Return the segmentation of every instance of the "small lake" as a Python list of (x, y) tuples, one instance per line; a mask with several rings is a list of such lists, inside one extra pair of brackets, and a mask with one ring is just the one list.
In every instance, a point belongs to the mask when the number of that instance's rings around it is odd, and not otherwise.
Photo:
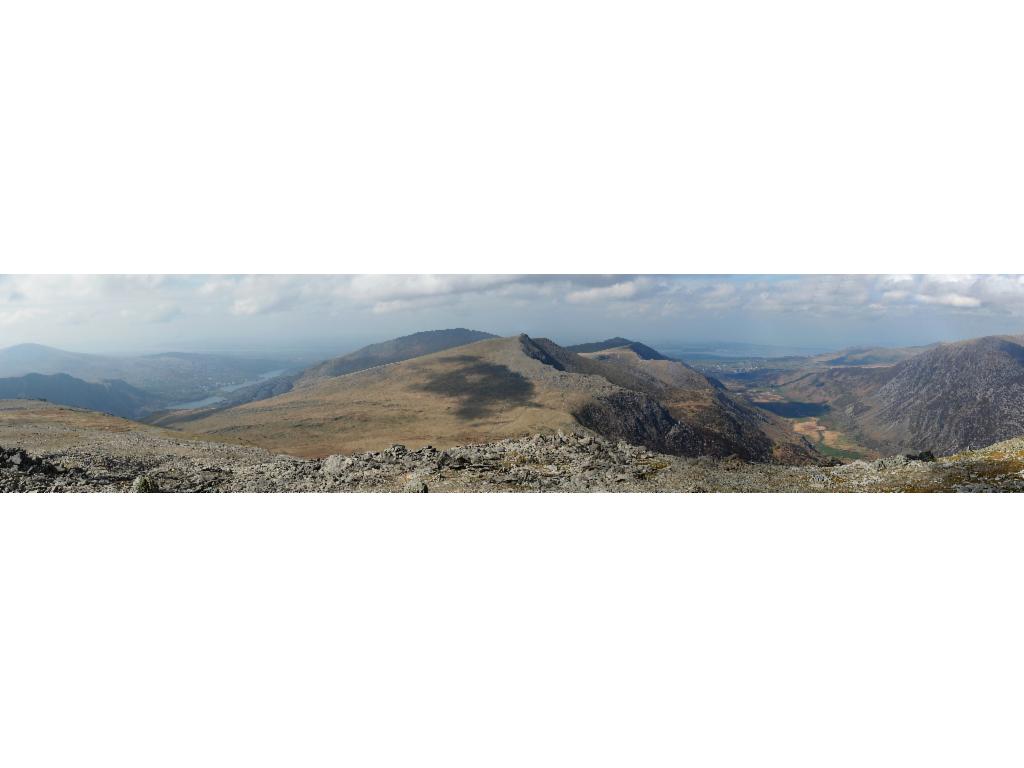
[(222, 387), (218, 391), (223, 394), (212, 395), (202, 399), (188, 402), (174, 404), (167, 406), (167, 410), (186, 410), (206, 407), (216, 404), (225, 400), (224, 393), (231, 393), (249, 385), (257, 384), (280, 375), (287, 369), (279, 369), (261, 374), (255, 379), (235, 384)]
[(752, 401), (755, 406), (786, 418), (795, 418), (818, 417), (827, 414), (830, 409), (827, 404), (810, 402), (788, 401), (774, 401), (766, 402)]

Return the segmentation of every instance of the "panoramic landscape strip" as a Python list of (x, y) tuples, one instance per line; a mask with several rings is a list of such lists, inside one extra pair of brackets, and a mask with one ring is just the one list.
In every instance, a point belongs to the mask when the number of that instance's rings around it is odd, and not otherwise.
[(1024, 486), (1024, 282), (1020, 275), (656, 276), (651, 275), (161, 276), (1, 276), (0, 423), (0, 490), (51, 492), (789, 492), (1020, 491)]

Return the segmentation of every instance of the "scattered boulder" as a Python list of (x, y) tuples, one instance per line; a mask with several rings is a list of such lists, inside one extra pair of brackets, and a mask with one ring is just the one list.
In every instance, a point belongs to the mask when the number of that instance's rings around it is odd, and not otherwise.
[(403, 488), (403, 492), (408, 493), (426, 493), (430, 491), (427, 485), (422, 479), (414, 478), (406, 483)]
[(933, 452), (929, 450), (914, 454), (906, 454), (906, 458), (911, 461), (934, 462), (936, 458)]
[(50, 462), (44, 459), (30, 455), (25, 451), (19, 448), (8, 449), (0, 448), (0, 466), (20, 473), (53, 475), (58, 474), (60, 470)]
[(136, 477), (131, 486), (130, 492), (135, 493), (159, 493), (160, 489), (158, 483), (152, 478), (143, 475)]
[(871, 463), (871, 466), (876, 469), (895, 469), (907, 466), (910, 462), (909, 456), (897, 455), (878, 459)]
[(343, 474), (354, 464), (355, 460), (351, 457), (337, 455), (331, 455), (324, 459), (321, 464), (321, 471), (330, 475), (336, 475)]
[(41, 452), (36, 444), (0, 449), (0, 492), (289, 492), (618, 492), (671, 491), (783, 492), (992, 491), (1024, 491), (1024, 437), (974, 452), (930, 461), (930, 452), (888, 457), (874, 461), (859, 460), (836, 466), (797, 466), (764, 464), (737, 458), (688, 458), (656, 453), (648, 448), (587, 433), (535, 434), (488, 443), (408, 450), (394, 447), (350, 456), (336, 455), (320, 460), (305, 460), (241, 446), (197, 442), (177, 442), (148, 434), (92, 434), (59, 451)]

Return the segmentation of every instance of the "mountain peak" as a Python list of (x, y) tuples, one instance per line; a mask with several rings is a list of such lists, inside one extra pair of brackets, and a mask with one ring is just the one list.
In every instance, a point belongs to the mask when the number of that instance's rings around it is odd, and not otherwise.
[(628, 349), (642, 359), (649, 360), (667, 360), (671, 359), (651, 347), (644, 344), (621, 337), (615, 337), (603, 341), (580, 344), (567, 347), (568, 350), (581, 354), (602, 352), (614, 349)]
[(16, 344), (2, 349), (0, 349), (0, 352), (4, 352), (16, 350), (24, 350), (57, 351), (57, 349), (49, 346), (30, 342)]

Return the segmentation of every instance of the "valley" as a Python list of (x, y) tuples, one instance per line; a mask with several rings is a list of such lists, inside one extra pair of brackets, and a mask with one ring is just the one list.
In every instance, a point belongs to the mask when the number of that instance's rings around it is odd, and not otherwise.
[(698, 369), (715, 370), (730, 390), (767, 410), (794, 420), (792, 425), (806, 435), (820, 435), (815, 444), (821, 453), (842, 458), (925, 451), (949, 453), (985, 445), (1024, 434), (1024, 336), (992, 336), (956, 342), (898, 349), (856, 349), (781, 362), (769, 359), (696, 362)]

